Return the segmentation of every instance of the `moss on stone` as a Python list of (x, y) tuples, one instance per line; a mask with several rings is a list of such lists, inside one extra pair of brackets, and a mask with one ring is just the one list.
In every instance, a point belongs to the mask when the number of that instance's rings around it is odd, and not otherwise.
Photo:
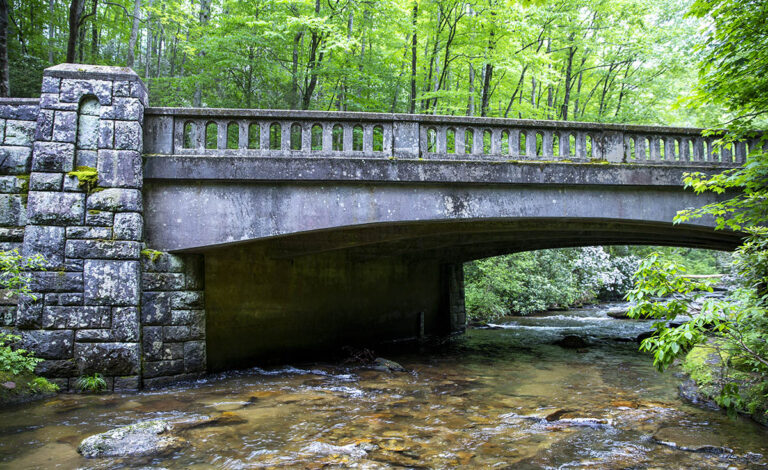
[(68, 176), (78, 178), (78, 186), (90, 193), (96, 188), (98, 177), (98, 173), (96, 168), (84, 166), (78, 166), (75, 170), (67, 173)]
[(153, 262), (156, 262), (163, 253), (163, 252), (155, 250), (149, 249), (148, 249), (141, 250), (140, 254)]
[(60, 389), (56, 385), (43, 378), (27, 373), (18, 375), (14, 375), (5, 371), (0, 371), (0, 408), (6, 406), (12, 405), (49, 397), (57, 392)]
[(19, 181), (19, 183), (21, 194), (28, 194), (29, 190), (29, 186), (30, 176), (29, 174), (20, 174), (22, 175), (17, 175), (16, 177)]

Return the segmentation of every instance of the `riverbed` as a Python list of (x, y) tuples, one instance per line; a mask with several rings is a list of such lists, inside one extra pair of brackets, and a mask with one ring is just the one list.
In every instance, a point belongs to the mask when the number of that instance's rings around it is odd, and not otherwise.
[[(0, 412), (0, 468), (130, 468), (143, 466), (173, 468), (582, 468), (768, 468), (768, 430), (745, 418), (729, 419), (720, 411), (696, 408), (678, 398), (679, 373), (674, 370), (661, 374), (653, 370), (649, 357), (637, 351), (636, 335), (650, 329), (649, 322), (611, 319), (605, 313), (616, 304), (506, 319), (489, 329), (471, 329), (463, 338), (438, 347), (387, 355), (404, 366), (407, 372), (381, 372), (350, 363), (295, 364), (267, 369), (257, 368), (214, 376), (194, 383), (153, 392), (119, 395), (63, 395)], [(193, 420), (208, 417), (226, 417), (217, 424), (182, 431), (186, 446), (165, 456), (86, 460), (75, 451), (80, 440), (92, 434), (148, 419)], [(579, 336), (588, 343), (574, 349), (552, 344), (567, 335)]]

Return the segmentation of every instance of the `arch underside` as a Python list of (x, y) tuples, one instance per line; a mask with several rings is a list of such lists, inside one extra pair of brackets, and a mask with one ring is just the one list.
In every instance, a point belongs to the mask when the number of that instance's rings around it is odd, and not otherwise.
[(517, 252), (543, 249), (600, 245), (658, 245), (723, 250), (734, 250), (741, 242), (743, 234), (704, 226), (631, 220), (552, 218), (531, 219), (502, 219), (435, 221), (371, 224), (300, 233), (241, 243), (262, 245), (273, 258), (292, 258), (342, 250), (360, 258), (391, 257), (411, 257), (415, 259), (430, 259), (449, 263), (460, 262)]

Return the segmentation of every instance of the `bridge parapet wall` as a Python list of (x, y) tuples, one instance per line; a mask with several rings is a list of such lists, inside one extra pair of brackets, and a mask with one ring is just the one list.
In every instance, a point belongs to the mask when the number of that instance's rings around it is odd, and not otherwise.
[(610, 162), (649, 165), (669, 164), (679, 166), (736, 166), (741, 164), (750, 150), (760, 145), (758, 140), (743, 141), (717, 147), (718, 135), (702, 136), (702, 129), (646, 126), (445, 116), (303, 111), (172, 108), (148, 108), (146, 112), (145, 153), (152, 155), (213, 155), (224, 156), (385, 158), (450, 160)]

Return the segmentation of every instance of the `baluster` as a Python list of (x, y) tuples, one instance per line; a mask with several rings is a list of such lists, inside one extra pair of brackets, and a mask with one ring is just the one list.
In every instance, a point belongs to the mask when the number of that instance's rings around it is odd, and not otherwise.
[(706, 155), (704, 149), (704, 140), (700, 137), (696, 137), (694, 140), (694, 161), (701, 162), (706, 160)]
[(289, 120), (280, 122), (281, 136), (281, 140), (280, 147), (281, 153), (287, 154), (291, 149), (290, 142), (291, 132), (291, 128), (292, 124)]
[(586, 134), (582, 132), (576, 132), (575, 137), (575, 159), (580, 160), (587, 159), (588, 157), (586, 153)]
[(705, 138), (706, 150), (706, 161), (710, 163), (714, 163), (716, 159), (716, 155), (713, 143), (713, 139), (709, 138)]
[(333, 136), (333, 122), (321, 122), (322, 130), (322, 144), (323, 150), (327, 155), (331, 155), (333, 151), (333, 144), (332, 140)]
[(443, 155), (447, 154), (447, 126), (442, 125), (440, 126), (436, 126), (436, 131), (435, 140), (436, 138), (435, 147), (436, 153)]
[(647, 159), (646, 150), (647, 152), (646, 145), (646, 137), (637, 135), (635, 137), (635, 163), (646, 163)]
[(570, 132), (566, 131), (559, 131), (559, 155), (561, 159), (570, 159)]
[(721, 160), (720, 158), (721, 163), (731, 163), (732, 161), (732, 153), (729, 144), (725, 144), (721, 146)]
[(200, 152), (203, 152), (205, 149), (205, 141), (206, 121), (197, 120), (193, 122), (193, 132), (195, 145), (195, 149)]
[(491, 128), (491, 147), (490, 151), (491, 155), (497, 156), (501, 155), (501, 147), (502, 129), (496, 128)]
[(313, 121), (305, 121), (301, 123), (302, 131), (301, 146), (302, 152), (308, 155), (311, 153), (312, 147), (311, 141), (312, 139), (312, 131)]
[(664, 141), (665, 145), (665, 151), (664, 160), (668, 162), (674, 162), (676, 158), (675, 149), (675, 139), (670, 137), (665, 137)]
[(660, 161), (660, 138), (655, 136), (649, 136), (650, 144), (650, 160), (654, 162)]
[[(624, 143), (624, 162), (628, 163), (633, 162), (632, 147), (632, 141), (634, 137), (624, 133), (623, 139)], [(636, 143), (635, 145), (635, 151), (636, 149)]]
[(473, 144), (472, 155), (483, 155), (484, 139), (484, 128), (473, 127)]
[(173, 142), (174, 151), (171, 153), (177, 153), (184, 148), (184, 131), (185, 121), (174, 118), (174, 122), (173, 129), (174, 129)]
[(509, 159), (515, 159), (519, 158), (520, 154), (519, 149), (519, 139), (520, 131), (517, 129), (511, 129), (508, 131)]
[(536, 144), (536, 130), (527, 130), (526, 133), (526, 159), (533, 160), (537, 159)]
[(363, 125), (363, 152), (367, 155), (371, 155), (373, 152), (373, 125), (369, 124)]
[(271, 152), (270, 143), (270, 129), (271, 121), (260, 121), (260, 149), (261, 153), (265, 154), (269, 154)]
[(217, 129), (217, 150), (223, 150), (227, 149), (228, 133), (228, 125), (227, 121), (216, 121)]
[(683, 161), (688, 162), (690, 161), (689, 148), (689, 144), (690, 140), (682, 136), (679, 140), (679, 159), (682, 163)]
[(238, 126), (238, 149), (248, 149), (249, 131), (249, 122), (245, 120), (237, 120)]
[(756, 138), (752, 138), (754, 139), (750, 139), (749, 144), (748, 154), (757, 151), (760, 147), (760, 139)]
[(353, 133), (354, 125), (351, 123), (347, 122), (342, 124), (343, 132), (343, 145), (342, 152), (352, 152), (353, 148)]
[(393, 127), (392, 122), (381, 124), (382, 130), (382, 137), (383, 143), (382, 150), (385, 155), (389, 156), (393, 155), (392, 145), (393, 137)]
[(552, 131), (544, 130), (546, 131), (542, 131), (542, 159), (546, 160), (550, 160), (554, 159), (553, 148), (553, 135)]
[(460, 158), (466, 153), (465, 144), (465, 138), (466, 128), (457, 126), (455, 133), (455, 142), (456, 158)]
[(745, 162), (747, 153), (746, 148), (746, 142), (742, 141), (739, 141), (734, 144), (735, 145), (736, 163), (740, 164)]
[(423, 159), (429, 155), (428, 136), (428, 132), (429, 126), (419, 124), (419, 154)]

